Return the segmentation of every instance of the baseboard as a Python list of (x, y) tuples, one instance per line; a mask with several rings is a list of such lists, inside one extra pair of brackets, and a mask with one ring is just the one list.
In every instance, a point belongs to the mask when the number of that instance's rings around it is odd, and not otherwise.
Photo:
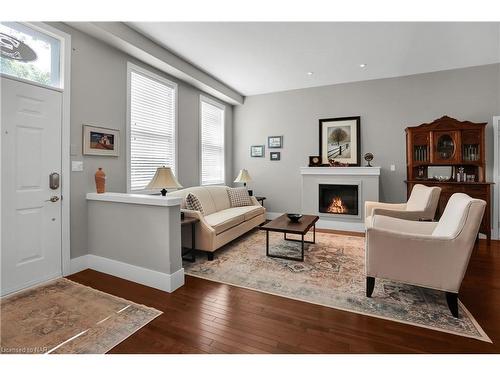
[[(320, 218), (316, 224), (317, 229), (329, 229), (342, 231), (363, 232), (365, 231), (365, 227), (364, 223), (360, 222), (352, 222), (333, 220), (328, 220)], [(266, 212), (266, 217), (268, 220), (272, 220), (282, 215), (283, 213), (270, 212)]]
[(104, 273), (108, 274), (151, 287), (168, 292), (172, 292), (184, 284), (184, 269), (182, 268), (172, 274), (168, 274), (158, 271), (152, 270), (107, 258), (102, 257), (92, 254), (88, 254), (77, 258), (71, 259), (71, 273), (76, 273), (88, 268)]
[(91, 267), (89, 267), (89, 262), (88, 255), (84, 255), (79, 257), (70, 259), (70, 274), (73, 274), (84, 270)]

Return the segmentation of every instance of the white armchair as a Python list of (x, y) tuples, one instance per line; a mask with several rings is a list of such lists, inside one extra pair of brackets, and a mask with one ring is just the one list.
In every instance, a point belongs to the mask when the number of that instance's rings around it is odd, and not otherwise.
[(453, 316), (458, 317), (458, 293), (468, 265), (486, 205), (485, 201), (472, 198), (462, 193), (456, 193), (451, 196), (439, 222), (431, 222), (411, 221), (380, 215), (374, 215), (372, 225), (367, 228), (366, 241), (366, 296), (370, 298), (373, 292), (376, 278), (381, 278), (424, 287), (445, 291), (448, 305)]
[(407, 220), (430, 220), (434, 219), (435, 213), (438, 203), (441, 191), (441, 188), (437, 187), (430, 187), (418, 184), (413, 187), (413, 189), (407, 203), (393, 204), (395, 203), (385, 203), (369, 201), (365, 201), (365, 225), (370, 226), (373, 215), (381, 215), (394, 217)]

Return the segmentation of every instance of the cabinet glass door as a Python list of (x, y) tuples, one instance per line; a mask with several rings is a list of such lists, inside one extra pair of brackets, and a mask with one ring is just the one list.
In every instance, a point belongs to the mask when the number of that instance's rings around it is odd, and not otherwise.
[(447, 160), (452, 159), (455, 152), (455, 148), (456, 146), (454, 141), (452, 137), (448, 134), (444, 134), (440, 136), (439, 137), (437, 141), (437, 151), (439, 159), (443, 160)]

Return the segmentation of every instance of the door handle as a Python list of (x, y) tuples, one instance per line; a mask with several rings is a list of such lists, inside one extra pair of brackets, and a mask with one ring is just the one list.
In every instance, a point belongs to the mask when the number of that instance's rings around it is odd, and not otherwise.
[(57, 196), (51, 196), (53, 197), (49, 197), (51, 198), (45, 201), (46, 202), (55, 202), (59, 201), (60, 198)]

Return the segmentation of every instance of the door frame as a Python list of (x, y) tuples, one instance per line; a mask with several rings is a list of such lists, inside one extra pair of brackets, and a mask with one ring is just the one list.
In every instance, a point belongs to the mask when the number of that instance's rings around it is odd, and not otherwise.
[[(24, 24), (60, 40), (61, 44), (60, 64), (61, 68), (60, 77), (63, 86), (62, 88), (46, 87), (48, 89), (56, 90), (62, 92), (61, 155), (61, 247), (61, 272), (62, 276), (66, 276), (71, 273), (70, 266), (71, 257), (70, 244), (70, 180), (71, 176), (70, 159), (70, 124), (71, 60), (71, 35), (64, 32), (43, 22), (21, 22)], [(1, 74), (0, 77), (11, 79), (30, 84), (45, 87), (42, 85), (22, 79)]]
[(494, 152), (493, 175), (493, 183), (494, 181), (493, 190), (494, 194), (493, 199), (493, 220), (492, 239), (499, 239), (500, 232), (499, 223), (500, 209), (499, 204), (500, 204), (499, 200), (500, 188), (499, 184), (500, 180), (500, 163), (499, 159), (500, 155), (500, 149), (499, 151), (500, 144), (499, 140), (500, 132), (500, 116), (494, 116), (492, 124), (493, 125), (494, 143)]

